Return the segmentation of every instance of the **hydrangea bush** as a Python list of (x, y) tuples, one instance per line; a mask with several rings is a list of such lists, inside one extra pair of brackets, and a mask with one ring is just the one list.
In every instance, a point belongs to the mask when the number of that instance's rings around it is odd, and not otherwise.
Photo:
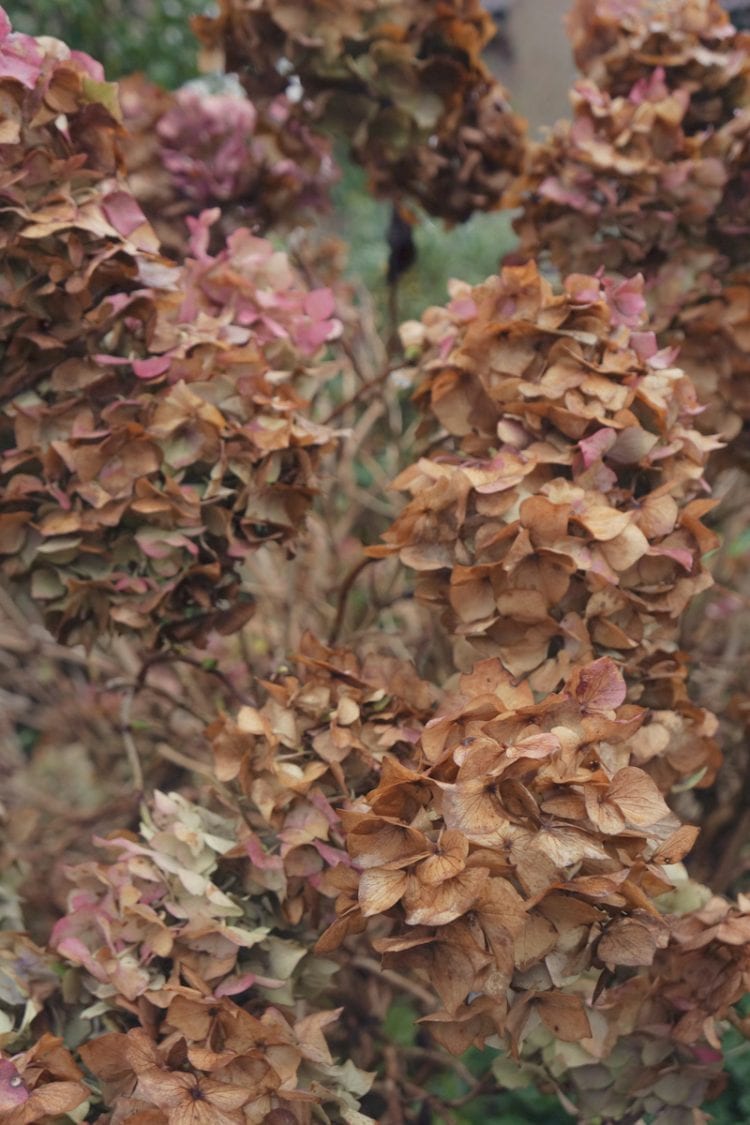
[[(525, 156), (521, 252), (577, 257), (558, 286), (532, 262), (510, 264), (478, 287), (453, 281), (448, 302), (401, 327), (401, 354), (371, 341), (330, 245), (302, 252), (293, 230), (330, 180), (329, 147), (313, 132), (321, 122), (347, 139), (378, 193), (455, 221), (499, 204), (521, 163), (523, 130), (479, 57), (492, 25), (475, 0), (314, 3), (224, 0), (218, 18), (196, 22), (207, 52), (222, 52), (247, 94), (168, 93), (134, 78), (118, 93), (95, 62), (52, 39), (15, 34), (0, 11), (0, 207), (2, 372), (0, 532), (0, 771), (7, 779), (0, 806), (0, 1121), (9, 1125), (93, 1120), (114, 1125), (295, 1125), (446, 1120), (531, 1082), (581, 1121), (701, 1122), (723, 1083), (722, 1036), (728, 1022), (747, 1032), (738, 1006), (750, 983), (750, 901), (716, 894), (689, 873), (699, 802), (721, 765), (716, 716), (693, 701), (680, 624), (711, 584), (711, 459), (721, 443), (707, 425), (700, 396), (727, 358), (701, 359), (694, 343), (712, 315), (741, 340), (740, 287), (745, 42), (709, 0), (678, 4), (578, 3), (570, 24), (584, 79), (575, 92), (575, 121)], [(379, 485), (395, 465), (394, 493), (409, 496), (398, 512)], [(289, 234), (288, 253), (254, 228)], [(411, 384), (419, 418), (398, 399)]]

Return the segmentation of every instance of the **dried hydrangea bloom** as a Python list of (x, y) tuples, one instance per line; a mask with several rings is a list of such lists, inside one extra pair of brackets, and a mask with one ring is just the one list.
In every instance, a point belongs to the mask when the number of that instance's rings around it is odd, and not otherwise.
[(271, 681), (261, 681), (268, 698), (260, 708), (245, 706), (232, 718), (224, 718), (211, 728), (215, 773), (221, 782), (239, 785), (253, 830), (243, 846), (253, 863), (252, 885), (278, 895), (285, 917), (295, 923), (320, 916), (329, 906), (320, 899), (339, 895), (334, 871), (347, 860), (343, 847), (344, 832), (339, 819), (340, 808), (376, 785), (384, 759), (390, 755), (408, 755), (432, 712), (435, 694), (431, 686), (418, 678), (413, 667), (381, 650), (361, 659), (349, 650), (328, 648), (309, 635), (304, 638), (294, 672), (286, 667)]
[(263, 232), (270, 226), (291, 226), (310, 219), (329, 203), (328, 190), (338, 175), (329, 142), (306, 125), (293, 103), (283, 95), (257, 105), (233, 91), (213, 94), (188, 87), (171, 94), (138, 75), (119, 83), (125, 130), (122, 146), (131, 190), (153, 224), (163, 246), (178, 257), (183, 253), (188, 234), (185, 217), (207, 207), (220, 206), (224, 234), (242, 224)]
[(692, 845), (698, 830), (679, 826), (652, 779), (639, 767), (650, 715), (625, 701), (625, 684), (613, 661), (605, 658), (577, 670), (561, 692), (536, 703), (528, 683), (519, 684), (495, 661), (485, 661), (461, 679), (459, 692), (427, 726), (409, 764), (386, 761), (378, 786), (342, 817), (354, 870), (348, 891), (337, 904), (340, 917), (317, 944), (323, 952), (335, 947), (347, 932), (358, 932), (364, 919), (386, 916), (391, 922), (387, 936), (374, 941), (386, 963), (425, 978), (444, 1007), (429, 1018), (429, 1029), (437, 1040), (456, 1053), (495, 1034), (507, 1035), (513, 1046), (533, 1010), (560, 1039), (574, 1041), (591, 1034), (584, 1005), (565, 985), (590, 969), (648, 966), (670, 935), (652, 900), (671, 886), (660, 864), (680, 858)]
[(43, 1033), (30, 1048), (8, 1059), (0, 1059), (0, 1109), (3, 1125), (35, 1125), (39, 1122), (58, 1119), (77, 1110), (85, 1110), (92, 1093), (71, 1053), (61, 1039), (48, 1033)]
[(142, 996), (158, 1007), (164, 1007), (179, 976), (217, 997), (248, 994), (255, 1000), (270, 989), (281, 1004), (294, 990), (293, 978), (304, 973), (305, 944), (280, 936), (281, 925), (267, 899), (243, 893), (243, 886), (252, 881), (250, 850), (237, 841), (245, 833), (238, 818), (211, 812), (176, 794), (157, 793), (143, 815), (140, 837), (127, 833), (97, 842), (111, 854), (105, 862), (87, 861), (66, 870), (71, 889), (67, 913), (54, 926), (49, 945), (67, 962), (83, 967), (85, 989), (100, 1002), (102, 1009), (119, 1007), (137, 1014)]
[(694, 106), (694, 122), (710, 122), (716, 119), (716, 99), (721, 97), (735, 71), (725, 71), (738, 63), (733, 53), (735, 33), (727, 13), (716, 0), (576, 0), (566, 20), (576, 62), (581, 71), (597, 83), (615, 93), (628, 93), (647, 67), (666, 65), (683, 81), (696, 84), (705, 83), (703, 104)]
[(685, 899), (683, 906), (670, 904), (666, 919), (670, 933), (667, 947), (658, 950), (650, 967), (622, 980), (612, 980), (595, 994), (596, 979), (581, 980), (576, 987), (588, 1010), (593, 1035), (575, 1044), (561, 1042), (537, 1020), (529, 1022), (519, 1045), (520, 1065), (503, 1058), (493, 1068), (499, 1081), (523, 1074), (524, 1061), (543, 1066), (588, 1120), (599, 1116), (614, 1120), (647, 1113), (666, 1123), (709, 1120), (697, 1108), (719, 1095), (727, 1077), (722, 1073), (721, 1023), (747, 992), (750, 979), (750, 919), (746, 895), (733, 905), (686, 879), (685, 872), (673, 868), (678, 890), (668, 897)]
[[(286, 897), (283, 864), (237, 814), (214, 813), (175, 794), (156, 793), (144, 811), (140, 834), (124, 833), (97, 842), (111, 854), (105, 862), (88, 861), (67, 870), (71, 889), (67, 912), (54, 928), (49, 943), (59, 962), (80, 972), (81, 997), (89, 1014), (127, 1012), (143, 1025), (125, 1034), (92, 1035), (81, 1048), (81, 1057), (100, 1082), (100, 1094), (116, 1122), (133, 1112), (162, 1112), (148, 1121), (197, 1120), (189, 1115), (196, 1101), (213, 1115), (198, 1120), (261, 1123), (275, 1109), (292, 1114), (279, 1120), (306, 1123), (310, 1118), (294, 1116), (300, 1106), (332, 1103), (332, 1113), (357, 1110), (357, 1096), (367, 1091), (371, 1079), (351, 1064), (341, 1067), (332, 1059), (323, 1031), (338, 1020), (339, 1011), (320, 1011), (315, 1000), (328, 985), (337, 965), (312, 955), (311, 946), (317, 932), (314, 917), (291, 922), (281, 909)], [(300, 817), (274, 840), (283, 857), (304, 845), (304, 822)], [(347, 860), (317, 832), (329, 864)], [(338, 819), (331, 809), (328, 824)]]
[(223, 0), (218, 20), (199, 20), (197, 26), (207, 48), (223, 53), (227, 70), (237, 72), (253, 100), (285, 92), (293, 80), (308, 103), (312, 117), (341, 131), (349, 138), (355, 158), (367, 168), (374, 191), (383, 196), (409, 195), (431, 213), (452, 221), (463, 221), (474, 211), (497, 207), (513, 175), (519, 170), (523, 149), (523, 127), (509, 109), (505, 92), (481, 60), (481, 50), (493, 35), (492, 22), (476, 0), (450, 0), (437, 6), (427, 0), (389, 0), (385, 4), (362, 0), (331, 5), (324, 0), (300, 3), (279, 3), (274, 0)]
[(203, 996), (186, 988), (172, 999), (160, 1027), (158, 1043), (143, 1029), (104, 1034), (87, 1042), (80, 1050), (86, 1064), (102, 1085), (103, 1101), (113, 1110), (100, 1119), (110, 1125), (132, 1119), (155, 1125), (307, 1125), (315, 1108), (323, 1104), (326, 1122), (368, 1122), (372, 1119), (358, 1112), (359, 1096), (367, 1092), (373, 1078), (350, 1064), (338, 1065), (332, 1057), (324, 1033), (340, 1016), (337, 1010), (312, 1012), (300, 1017), (271, 1007), (259, 1018), (228, 1001)]
[[(683, 710), (683, 719), (651, 754), (673, 759), (660, 782), (665, 786), (706, 766), (708, 779), (716, 764), (712, 721), (684, 706), (684, 668), (676, 659), (679, 618), (692, 598), (711, 583), (701, 558), (716, 542), (700, 521), (710, 506), (703, 479), (707, 454), (717, 444), (692, 428), (697, 405), (691, 382), (641, 325), (643, 300), (638, 280), (615, 285), (599, 278), (573, 275), (559, 294), (530, 266), (509, 268), (475, 288), (456, 284), (448, 307), (427, 310), (421, 323), (403, 326), (404, 343), (416, 359), (417, 399), (447, 433), (430, 454), (402, 472), (393, 486), (410, 494), (410, 500), (372, 555), (396, 554), (417, 573), (417, 597), (442, 609), (447, 627), (460, 639), (459, 656), (465, 667), (479, 654), (498, 656), (512, 676), (526, 677), (541, 694), (555, 690), (571, 669), (607, 652), (623, 665), (633, 698), (648, 706)], [(696, 743), (676, 750), (685, 737), (684, 726)]]
[(189, 258), (180, 267), (160, 257), (156, 237), (114, 166), (113, 139), (118, 132), (112, 90), (90, 75), (83, 62), (48, 41), (21, 40), (36, 69), (17, 71), (18, 36), (0, 41), (1, 82), (14, 131), (2, 151), (4, 213), (0, 237), (6, 268), (0, 299), (0, 338), (4, 347), (0, 535), (3, 573), (45, 607), (46, 623), (65, 640), (89, 640), (106, 630), (136, 630), (147, 640), (174, 635), (201, 640), (211, 627), (231, 632), (246, 620), (252, 608), (238, 594), (241, 560), (266, 540), (290, 541), (298, 534), (314, 490), (314, 467), (332, 434), (304, 418), (301, 387), (315, 382), (316, 362), (340, 329), (329, 289), (309, 291), (284, 254), (245, 230), (237, 230), (216, 255), (207, 249), (216, 211), (190, 220)]
[[(747, 317), (746, 269), (750, 255), (748, 197), (750, 118), (750, 37), (735, 30), (715, 0), (638, 0), (598, 4), (580, 0), (571, 12), (570, 27), (577, 59), (586, 77), (575, 84), (571, 96), (573, 121), (558, 123), (544, 142), (534, 147), (515, 198), (524, 207), (517, 225), (521, 238), (521, 255), (548, 257), (561, 272), (604, 269), (627, 278), (642, 270), (654, 326), (669, 341), (681, 345), (681, 362), (697, 383), (702, 401), (710, 405), (700, 427), (734, 437), (747, 415), (743, 327)], [(708, 345), (713, 362), (703, 363)]]

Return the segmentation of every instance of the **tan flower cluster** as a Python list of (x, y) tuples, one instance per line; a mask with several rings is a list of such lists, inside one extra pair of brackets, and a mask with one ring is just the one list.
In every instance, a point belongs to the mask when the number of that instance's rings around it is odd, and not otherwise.
[(130, 1122), (148, 1125), (306, 1125), (314, 1119), (362, 1125), (373, 1120), (358, 1112), (357, 1094), (366, 1093), (372, 1078), (350, 1066), (338, 1066), (330, 1055), (324, 1032), (338, 1018), (338, 1011), (315, 1012), (297, 1019), (270, 1008), (259, 1019), (229, 1002), (185, 992), (174, 995), (165, 1016), (158, 1045), (144, 1029), (104, 1034), (81, 1047), (82, 1058), (101, 1084), (103, 1099), (116, 1108), (99, 1119), (108, 1125)]
[(316, 921), (327, 908), (320, 896), (332, 897), (338, 893), (334, 872), (342, 862), (348, 864), (339, 817), (341, 806), (360, 796), (377, 783), (384, 758), (405, 752), (416, 742), (433, 709), (435, 691), (409, 665), (381, 651), (359, 660), (352, 651), (328, 649), (308, 634), (297, 657), (297, 671), (282, 670), (273, 681), (261, 682), (269, 696), (261, 708), (242, 707), (233, 719), (224, 718), (211, 729), (216, 775), (225, 784), (236, 783), (244, 796), (251, 830), (243, 846), (253, 862), (252, 886), (278, 896), (285, 916), (294, 923)]
[(718, 761), (711, 739), (715, 722), (685, 701), (685, 669), (676, 653), (679, 618), (692, 598), (711, 583), (701, 557), (716, 543), (700, 519), (710, 507), (703, 480), (707, 452), (717, 444), (694, 430), (695, 396), (691, 382), (641, 326), (642, 298), (638, 281), (618, 285), (575, 274), (557, 295), (533, 265), (509, 268), (476, 288), (456, 284), (450, 304), (403, 328), (404, 343), (417, 354), (418, 399), (448, 434), (432, 455), (407, 468), (393, 484), (412, 497), (373, 555), (395, 553), (417, 572), (417, 595), (444, 610), (446, 625), (462, 641), (464, 665), (478, 653), (500, 657), (504, 668), (542, 693), (554, 691), (573, 669), (607, 652), (623, 664), (632, 700), (666, 712), (660, 736), (653, 743), (654, 768), (665, 792), (674, 780), (703, 770), (707, 783)]
[(481, 60), (481, 50), (493, 35), (493, 24), (477, 0), (448, 0), (437, 5), (427, 0), (352, 0), (345, 3), (222, 0), (219, 19), (196, 22), (207, 48), (223, 52), (226, 69), (238, 73), (252, 100), (286, 92), (292, 79), (297, 82), (311, 118), (345, 133), (355, 157), (368, 170), (374, 191), (388, 197), (410, 196), (431, 213), (452, 221), (463, 221), (474, 211), (496, 208), (523, 158), (523, 124), (509, 109), (506, 93)]
[(644, 711), (625, 702), (625, 684), (613, 661), (605, 657), (576, 671), (563, 690), (537, 703), (527, 682), (517, 684), (496, 660), (484, 661), (461, 679), (459, 692), (427, 726), (409, 765), (387, 760), (378, 786), (342, 818), (354, 867), (338, 904), (340, 917), (317, 945), (326, 952), (365, 919), (385, 915), (393, 921), (388, 936), (375, 941), (387, 965), (424, 976), (440, 997), (443, 1009), (429, 1017), (430, 1032), (456, 1054), (497, 1034), (507, 1034), (515, 1050), (533, 1010), (559, 1039), (574, 1041), (591, 1034), (584, 1005), (564, 986), (590, 969), (646, 966), (668, 939), (668, 929), (651, 900), (671, 887), (659, 864), (679, 860), (695, 839), (698, 830), (681, 826), (640, 764), (651, 754)]
[(524, 208), (516, 226), (521, 236), (521, 255), (547, 257), (562, 272), (607, 270), (626, 278), (643, 271), (654, 327), (667, 340), (681, 345), (681, 362), (696, 383), (702, 400), (710, 406), (700, 427), (734, 437), (746, 416), (745, 361), (750, 217), (747, 209), (750, 124), (750, 36), (736, 32), (716, 0), (638, 0), (634, 3), (577, 1), (568, 20), (576, 58), (585, 76), (571, 90), (572, 122), (559, 122), (544, 142), (531, 148), (525, 173), (516, 186), (515, 202)]
[[(227, 632), (239, 627), (253, 609), (236, 595), (241, 560), (266, 540), (287, 541), (297, 536), (314, 491), (314, 466), (332, 434), (306, 420), (299, 391), (339, 328), (329, 289), (308, 290), (283, 253), (242, 229), (215, 255), (207, 250), (214, 211), (191, 221), (190, 255), (181, 267), (159, 257), (157, 239), (115, 166), (114, 143), (118, 132), (115, 91), (89, 73), (96, 68), (60, 45), (6, 32), (0, 46), (4, 69), (0, 84), (9, 109), (2, 158), (4, 204), (0, 241), (6, 265), (0, 331), (4, 351), (0, 529), (0, 564), (5, 575), (45, 606), (47, 624), (66, 640), (89, 640), (106, 630), (138, 630), (149, 642), (158, 633), (200, 640), (211, 626)], [(23, 70), (13, 71), (15, 55), (25, 51)]]
[(360, 660), (347, 650), (333, 650), (307, 636), (292, 668), (261, 684), (268, 696), (262, 707), (242, 706), (234, 721), (224, 717), (210, 728), (222, 809), (217, 813), (176, 793), (156, 793), (144, 812), (139, 835), (125, 832), (97, 842), (110, 854), (104, 862), (86, 861), (66, 870), (71, 889), (66, 913), (54, 927), (49, 945), (62, 964), (79, 968), (81, 994), (76, 1000), (90, 1018), (125, 1011), (140, 1021), (138, 1030), (89, 1037), (80, 1054), (100, 1083), (98, 1094), (111, 1109), (110, 1122), (124, 1121), (128, 1114), (152, 1112), (152, 1123), (190, 1121), (197, 1101), (207, 1121), (246, 1122), (277, 1121), (267, 1114), (287, 1112), (278, 1122), (309, 1122), (312, 1105), (321, 1105), (331, 1121), (365, 1122), (355, 1106), (371, 1080), (351, 1063), (334, 1063), (322, 1032), (337, 1031), (338, 1010), (321, 1010), (319, 1002), (338, 966), (311, 953), (342, 881), (338, 868), (351, 868), (343, 843), (339, 806), (376, 784), (384, 757), (410, 748), (433, 711), (434, 691), (408, 666), (378, 649)]
[(31, 1048), (9, 1058), (0, 1058), (0, 1111), (4, 1125), (37, 1125), (41, 1122), (58, 1120), (74, 1111), (85, 1112), (91, 1093), (80, 1068), (61, 1039), (45, 1032), (36, 1041)]
[[(724, 1084), (720, 1022), (750, 989), (750, 914), (746, 895), (733, 906), (685, 878), (684, 871), (673, 875), (679, 889), (668, 897), (677, 899), (666, 918), (669, 929), (669, 944), (657, 951), (651, 967), (609, 987), (594, 1001), (595, 979), (579, 981), (577, 988), (588, 1007), (592, 1036), (577, 1043), (557, 1042), (539, 1020), (529, 1024), (521, 1051), (521, 1074), (525, 1062), (544, 1066), (576, 1105), (584, 1120), (600, 1119), (622, 1120), (626, 1115), (659, 1114), (655, 1119), (668, 1125), (679, 1125), (686, 1120), (703, 1123), (711, 1119), (698, 1108), (718, 1095)], [(494, 1069), (499, 1082), (517, 1075), (519, 1069), (509, 1061), (500, 1060)]]
[(322, 1031), (337, 1020), (338, 1011), (320, 1011), (315, 1003), (337, 967), (312, 955), (305, 931), (310, 919), (294, 930), (273, 905), (262, 875), (280, 865), (243, 826), (239, 814), (214, 813), (175, 794), (156, 793), (144, 811), (140, 834), (124, 833), (99, 842), (113, 857), (105, 862), (84, 862), (66, 872), (72, 885), (67, 914), (55, 925), (49, 944), (64, 965), (81, 967), (79, 1007), (89, 998), (84, 1018), (127, 1012), (140, 1023), (135, 1031), (88, 1036), (80, 1055), (100, 1081), (99, 1096), (113, 1111), (107, 1120), (116, 1123), (150, 1110), (149, 1122), (264, 1122), (275, 1109), (287, 1111), (281, 1121), (308, 1123), (311, 1105), (333, 1102), (332, 1120), (348, 1120), (347, 1111), (356, 1111), (356, 1096), (368, 1090), (369, 1078), (351, 1065), (337, 1066), (330, 1054)]
[(705, 96), (692, 107), (692, 124), (713, 123), (721, 116), (717, 105), (728, 95), (729, 80), (738, 72), (724, 69), (734, 64), (735, 31), (725, 10), (717, 0), (575, 0), (567, 24), (576, 63), (582, 72), (598, 84), (617, 93), (628, 93), (641, 77), (645, 66), (668, 65), (681, 80), (696, 87), (702, 84)]

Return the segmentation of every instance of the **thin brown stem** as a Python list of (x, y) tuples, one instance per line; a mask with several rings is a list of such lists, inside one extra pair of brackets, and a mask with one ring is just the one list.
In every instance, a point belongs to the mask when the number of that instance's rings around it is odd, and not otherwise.
[(349, 596), (353, 586), (359, 576), (365, 568), (377, 560), (367, 557), (360, 560), (350, 571), (344, 580), (339, 590), (335, 619), (328, 637), (328, 646), (334, 646), (339, 638), (345, 615)]
[(142, 794), (144, 790), (144, 777), (140, 759), (131, 728), (131, 713), (135, 690), (131, 689), (123, 695), (120, 710), (121, 732), (136, 792)]
[(337, 405), (323, 421), (323, 426), (328, 426), (338, 417), (348, 409), (355, 405), (368, 395), (368, 393), (380, 387), (390, 376), (392, 369), (389, 365), (377, 376), (364, 384), (348, 399)]
[(352, 962), (355, 967), (372, 974), (392, 984), (399, 989), (410, 994), (433, 1011), (436, 1005), (436, 999), (429, 991), (413, 981), (393, 970), (383, 969), (374, 958), (362, 957), (355, 957)]

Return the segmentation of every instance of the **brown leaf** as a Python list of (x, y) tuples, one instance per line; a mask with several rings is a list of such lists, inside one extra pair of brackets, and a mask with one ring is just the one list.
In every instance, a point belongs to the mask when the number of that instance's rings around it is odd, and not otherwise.
[(410, 925), (425, 925), (442, 926), (460, 917), (471, 909), (487, 880), (489, 873), (486, 868), (472, 868), (464, 871), (459, 875), (436, 886), (425, 886), (415, 876), (411, 876), (403, 899), (406, 921)]
[(376, 868), (370, 868), (362, 873), (359, 885), (359, 900), (363, 917), (367, 918), (385, 912), (402, 898), (407, 885), (407, 873), (402, 870), (388, 870)]
[(591, 1037), (591, 1027), (581, 996), (555, 992), (537, 994), (533, 1002), (545, 1026), (559, 1039), (565, 1042), (577, 1042)]
[(607, 789), (607, 799), (619, 809), (628, 823), (638, 826), (650, 826), (669, 815), (670, 811), (653, 780), (643, 771), (635, 767), (624, 767), (615, 774)]
[(576, 696), (584, 710), (591, 712), (608, 712), (616, 710), (624, 701), (626, 696), (626, 686), (621, 672), (611, 658), (604, 657), (580, 669), (575, 689)]

